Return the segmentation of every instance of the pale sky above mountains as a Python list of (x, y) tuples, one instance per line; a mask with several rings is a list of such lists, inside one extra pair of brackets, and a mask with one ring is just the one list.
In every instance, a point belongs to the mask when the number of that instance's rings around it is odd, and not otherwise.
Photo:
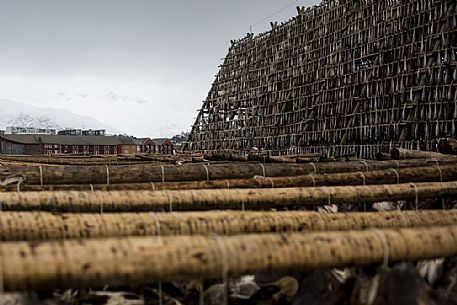
[(208, 92), (222, 58), (226, 55), (231, 39), (244, 37), (254, 23), (291, 4), (288, 8), (252, 28), (255, 34), (270, 29), (269, 21), (284, 21), (296, 15), (296, 5), (312, 6), (319, 2), (314, 0), (291, 1), (287, 0), (183, 0), (179, 1), (127, 0), (0, 0), (0, 98), (8, 98), (46, 107), (64, 108), (81, 115), (90, 116), (119, 130), (138, 136), (170, 136), (183, 130), (189, 130), (197, 111)]

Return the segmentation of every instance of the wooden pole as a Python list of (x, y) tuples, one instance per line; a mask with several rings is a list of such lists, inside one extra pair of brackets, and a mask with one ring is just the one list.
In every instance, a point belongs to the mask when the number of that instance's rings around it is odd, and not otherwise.
[(440, 153), (427, 151), (413, 150), (404, 149), (400, 148), (393, 148), (391, 151), (391, 158), (394, 160), (418, 159), (432, 159), (441, 160), (452, 159), (456, 159), (457, 157), (446, 155)]
[(94, 156), (93, 158), (87, 157), (72, 157), (74, 158), (59, 156), (61, 157), (47, 157), (45, 158), (41, 156), (15, 156), (1, 155), (0, 159), (3, 163), (7, 164), (12, 162), (25, 164), (23, 165), (28, 166), (33, 164), (50, 165), (92, 166), (103, 165), (110, 165), (114, 164), (118, 165), (143, 164), (150, 164), (162, 162), (173, 163), (174, 159), (165, 157), (161, 158), (150, 158), (120, 157), (115, 157), (109, 158), (103, 157), (97, 158)]
[(236, 277), (246, 274), (298, 271), (305, 272), (314, 269), (358, 265), (379, 264), (387, 259), (392, 262), (403, 261), (411, 261), (457, 255), (457, 226), (423, 228), (333, 232), (248, 235), (240, 235), (232, 237), (203, 236), (151, 237), (136, 237), (113, 239), (65, 241), (36, 243), (22, 242), (5, 242), (0, 245), (0, 257), (3, 283), (6, 291), (23, 290), (49, 290), (57, 288), (102, 287), (106, 285), (132, 285), (192, 279), (219, 279), (223, 277)]
[(96, 238), (142, 236), (203, 235), (215, 234), (222, 235), (234, 235), (246, 233), (264, 233), (306, 231), (334, 231), (359, 230), (372, 228), (385, 229), (393, 228), (447, 225), (457, 225), (457, 210), (448, 210), (446, 211), (401, 211), (353, 213), (342, 213), (330, 214), (307, 211), (249, 212), (229, 211), (163, 213), (123, 213), (101, 214), (58, 214), (39, 212), (1, 212), (0, 217), (0, 241), (30, 241), (79, 238)]
[(204, 159), (208, 160), (217, 161), (256, 161), (264, 163), (295, 163), (299, 160), (310, 162), (319, 162), (319, 153), (312, 153), (296, 155), (279, 156), (261, 155), (255, 154), (245, 155), (241, 155), (226, 153), (216, 153), (204, 155)]
[(0, 201), (4, 211), (48, 211), (71, 212), (125, 212), (158, 211), (162, 210), (173, 211), (228, 209), (248, 209), (253, 210), (284, 207), (292, 208), (296, 207), (335, 204), (353, 204), (403, 200), (421, 200), (429, 198), (436, 198), (453, 196), (457, 195), (457, 182), (427, 183), (388, 185), (347, 186), (271, 189), (189, 190), (149, 191), (114, 191), (106, 192), (102, 191), (84, 192), (73, 191), (0, 193)]
[[(437, 160), (405, 160), (395, 161), (357, 161), (329, 163), (270, 163), (264, 164), (256, 162), (252, 163), (225, 163), (212, 165), (208, 164), (162, 165), (101, 166), (57, 166), (50, 168), (44, 166), (18, 167), (7, 167), (12, 173), (25, 175), (28, 184), (84, 184), (164, 182), (229, 179), (251, 178), (255, 176), (280, 177), (314, 174), (368, 171), (392, 168), (404, 168), (425, 166), (437, 164)], [(457, 163), (457, 158), (438, 162), (442, 165)]]
[(21, 184), (18, 189), (18, 185), (7, 185), (2, 190), (15, 191), (41, 191), (64, 190), (103, 190), (107, 191), (112, 190), (173, 190), (196, 189), (264, 188), (275, 188), (317, 186), (358, 185), (387, 184), (393, 184), (411, 182), (440, 182), (453, 181), (457, 180), (457, 165), (440, 166), (434, 165), (435, 166), (392, 169), (374, 171), (311, 175), (280, 177), (263, 177), (259, 176), (255, 178), (231, 179), (203, 181), (163, 182), (148, 183), (96, 184), (77, 184), (63, 185), (59, 184), (51, 185), (37, 185)]
[(173, 163), (176, 161), (187, 162), (191, 162), (193, 157), (197, 157), (190, 155), (173, 155), (151, 154), (139, 154), (135, 155), (92, 155), (88, 156), (74, 155), (64, 155), (42, 156), (16, 155), (0, 155), (0, 162), (9, 161), (21, 162), (27, 165), (28, 163), (62, 165), (79, 165), (77, 166), (87, 165), (91, 166), (98, 165), (109, 165), (114, 164), (118, 165), (141, 164), (149, 164), (161, 162), (162, 163)]

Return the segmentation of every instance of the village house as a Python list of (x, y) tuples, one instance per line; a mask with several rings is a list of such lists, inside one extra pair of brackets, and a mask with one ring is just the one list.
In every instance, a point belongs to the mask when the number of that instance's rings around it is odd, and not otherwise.
[(136, 137), (135, 142), (137, 146), (137, 153), (150, 153), (152, 150), (152, 146), (153, 144), (151, 139), (147, 138), (137, 138)]
[(168, 138), (161, 138), (157, 139), (153, 139), (152, 141), (154, 144), (154, 152), (160, 154), (164, 154), (173, 155), (175, 154), (175, 150), (174, 145)]
[(167, 154), (171, 155), (175, 154), (175, 150), (174, 145), (169, 139), (165, 138), (158, 139), (142, 138), (137, 138), (139, 139), (135, 139), (135, 140), (137, 147), (137, 152), (140, 153), (148, 153)]
[(119, 141), (118, 148), (118, 154), (127, 155), (132, 155), (137, 153), (137, 145), (134, 139), (135, 138), (124, 136), (118, 136), (117, 139)]
[(67, 154), (102, 155), (132, 154), (136, 154), (136, 145), (134, 140), (128, 137), (106, 136), (82, 136), (60, 135), (37, 135), (33, 134), (27, 135), (20, 135), (0, 134), (0, 154), (27, 155), (44, 155)]

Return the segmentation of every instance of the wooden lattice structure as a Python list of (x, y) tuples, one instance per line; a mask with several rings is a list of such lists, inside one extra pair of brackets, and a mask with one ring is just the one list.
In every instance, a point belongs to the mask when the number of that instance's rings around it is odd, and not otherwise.
[(455, 0), (330, 0), (308, 9), (299, 7), (297, 16), (283, 24), (272, 23), (272, 30), (257, 36), (249, 34), (241, 40), (233, 41), (228, 53), (194, 124), (185, 149), (208, 152), (248, 152), (257, 151), (273, 154), (288, 154), (310, 152), (319, 152), (324, 155), (355, 153), (366, 158), (381, 150), (394, 146), (433, 150), (439, 137), (456, 137), (457, 99), (457, 6)]

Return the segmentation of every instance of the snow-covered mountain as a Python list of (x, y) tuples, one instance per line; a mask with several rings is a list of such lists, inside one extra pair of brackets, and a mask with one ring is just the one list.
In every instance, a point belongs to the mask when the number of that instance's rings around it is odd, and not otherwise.
[(61, 129), (66, 128), (106, 129), (108, 133), (122, 133), (122, 132), (89, 116), (86, 116), (75, 114), (65, 109), (57, 108), (42, 107), (9, 99), (0, 99), (0, 129), (4, 129), (8, 126), (28, 127)]
[(189, 113), (172, 105), (166, 101), (154, 98), (140, 97), (119, 94), (111, 90), (106, 91), (85, 93), (80, 93), (60, 92), (55, 97), (40, 101), (40, 105), (55, 108), (65, 108), (76, 114), (93, 117), (130, 134), (141, 137), (169, 137), (181, 131), (190, 129)]

